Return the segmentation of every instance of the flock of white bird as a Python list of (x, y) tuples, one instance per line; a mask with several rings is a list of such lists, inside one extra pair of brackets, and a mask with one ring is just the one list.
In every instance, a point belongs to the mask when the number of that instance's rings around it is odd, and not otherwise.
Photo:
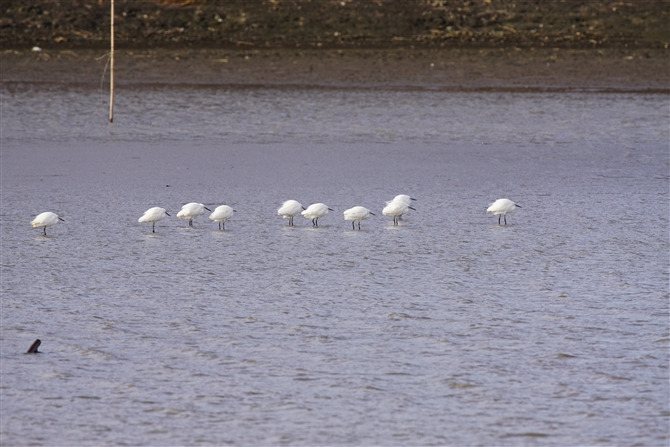
[[(277, 214), (289, 220), (288, 225), (293, 227), (293, 217), (299, 213), (304, 217), (311, 220), (314, 227), (318, 227), (318, 219), (335, 210), (322, 203), (315, 203), (304, 209), (301, 203), (295, 200), (286, 200), (278, 210)], [(235, 210), (227, 205), (218, 206), (213, 212), (203, 204), (193, 202), (184, 205), (177, 215), (178, 218), (187, 219), (189, 227), (193, 225), (193, 219), (199, 216), (206, 210), (211, 212), (209, 218), (219, 224), (219, 230), (225, 229), (225, 222), (233, 216)], [(402, 215), (406, 214), (410, 210), (416, 210), (410, 205), (415, 199), (407, 195), (402, 194), (387, 202), (381, 213), (393, 218), (393, 225), (397, 226)], [(498, 199), (489, 206), (487, 212), (498, 216), (498, 224), (501, 225), (501, 216), (506, 226), (506, 215), (519, 206), (509, 199)], [(360, 222), (375, 214), (363, 206), (356, 206), (343, 212), (345, 220), (352, 222), (352, 229), (356, 229), (356, 222), (360, 231)], [(43, 228), (46, 236), (46, 228), (54, 225), (63, 219), (53, 212), (43, 212), (35, 217), (31, 224), (34, 228)], [(145, 211), (137, 222), (152, 222), (152, 232), (155, 232), (155, 224), (166, 216), (170, 216), (164, 208), (158, 207), (153, 207)]]

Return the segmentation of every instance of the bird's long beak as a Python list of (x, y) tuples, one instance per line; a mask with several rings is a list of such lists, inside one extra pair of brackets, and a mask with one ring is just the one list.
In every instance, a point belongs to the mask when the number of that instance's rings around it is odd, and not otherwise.
[(374, 213), (370, 212), (371, 215), (376, 216)]
[(410, 209), (415, 211), (417, 210), (412, 207), (407, 207)]
[(171, 216), (169, 213), (165, 212), (166, 215)]
[(515, 204), (515, 206), (520, 208), (522, 207), (517, 204)]
[(411, 198), (410, 196), (410, 200), (417, 201), (417, 199), (415, 198)]
[(333, 211), (334, 211), (334, 209), (328, 208), (328, 210)]
[(209, 208), (205, 207), (204, 208), (204, 209), (210, 211), (211, 213), (211, 210)]
[(300, 207), (304, 210), (306, 210), (306, 208), (302, 207)]
[(59, 217), (58, 219), (61, 221), (65, 222), (65, 220)]

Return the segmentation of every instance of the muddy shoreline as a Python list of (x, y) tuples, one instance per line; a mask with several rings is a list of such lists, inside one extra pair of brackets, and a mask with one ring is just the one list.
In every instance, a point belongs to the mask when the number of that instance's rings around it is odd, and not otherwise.
[[(581, 90), (670, 92), (670, 67), (667, 50), (590, 49), (584, 50), (560, 49), (431, 49), (297, 50), (276, 49), (270, 50), (181, 49), (121, 50), (115, 54), (115, 82), (117, 86), (156, 84), (329, 87), (346, 88), (357, 87), (519, 90)], [(0, 56), (2, 84), (31, 82), (43, 83), (102, 84), (107, 82), (106, 67), (108, 58), (104, 50), (42, 50), (38, 52), (29, 50), (6, 50)]]
[[(139, 84), (252, 85), (297, 86), (474, 89), (576, 89), (628, 91), (667, 91), (670, 87), (670, 31), (667, 26), (670, 10), (670, 0), (608, 3), (582, 0), (516, 2), (511, 0), (390, 1), (386, 0), (261, 1), (151, 0), (144, 1), (116, 0), (115, 25), (115, 75), (117, 86)], [(109, 5), (107, 1), (77, 0), (5, 0), (0, 7), (0, 66), (2, 83), (37, 82), (100, 84), (105, 69), (109, 40)]]

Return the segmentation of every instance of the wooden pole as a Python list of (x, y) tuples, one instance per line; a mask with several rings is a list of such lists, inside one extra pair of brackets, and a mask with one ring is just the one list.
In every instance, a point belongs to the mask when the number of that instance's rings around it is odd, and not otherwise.
[(114, 94), (114, 0), (111, 0), (111, 35), (110, 40), (111, 44), (110, 57), (110, 99), (109, 122), (112, 123), (113, 121), (113, 116)]

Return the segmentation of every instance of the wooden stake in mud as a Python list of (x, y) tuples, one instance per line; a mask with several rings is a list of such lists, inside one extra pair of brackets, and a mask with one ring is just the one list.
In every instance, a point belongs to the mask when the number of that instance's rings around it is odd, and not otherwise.
[(111, 0), (111, 36), (110, 40), (111, 44), (110, 57), (110, 99), (109, 122), (112, 123), (113, 121), (113, 115), (114, 93), (114, 0)]

